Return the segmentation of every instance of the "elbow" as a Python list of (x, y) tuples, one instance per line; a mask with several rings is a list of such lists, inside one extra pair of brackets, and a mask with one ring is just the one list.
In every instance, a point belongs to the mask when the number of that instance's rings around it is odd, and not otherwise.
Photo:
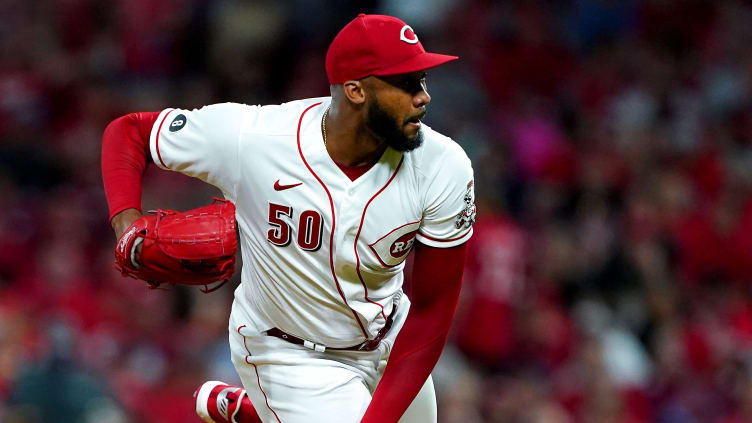
[(117, 118), (111, 121), (105, 128), (103, 132), (102, 139), (103, 144), (107, 143), (107, 141), (112, 140), (123, 134), (128, 125), (129, 115), (125, 115)]

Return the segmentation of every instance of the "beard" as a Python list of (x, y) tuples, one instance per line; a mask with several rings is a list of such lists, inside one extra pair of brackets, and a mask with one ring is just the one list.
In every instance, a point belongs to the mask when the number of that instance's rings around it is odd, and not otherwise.
[(388, 146), (400, 152), (407, 152), (415, 149), (422, 145), (423, 141), (423, 131), (420, 127), (415, 136), (411, 138), (405, 134), (402, 128), (405, 125), (401, 125), (396, 118), (389, 114), (385, 109), (381, 107), (375, 96), (373, 101), (368, 108), (365, 125), (376, 138), (383, 142)]

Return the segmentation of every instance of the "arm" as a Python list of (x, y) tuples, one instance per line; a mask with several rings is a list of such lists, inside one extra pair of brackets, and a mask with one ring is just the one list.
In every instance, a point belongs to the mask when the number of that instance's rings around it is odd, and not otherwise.
[(149, 149), (149, 138), (152, 127), (158, 116), (159, 112), (149, 112), (145, 113), (133, 113), (119, 118), (110, 123), (103, 133), (101, 162), (104, 187), (110, 213), (109, 217), (117, 238), (134, 221), (142, 216), (141, 209), (142, 177), (147, 165), (151, 160), (151, 155)]
[(114, 120), (105, 130), (102, 139), (102, 173), (105, 191), (109, 207), (109, 219), (118, 239), (129, 225), (141, 217), (142, 178), (147, 165), (152, 162), (162, 169), (177, 171), (186, 175), (198, 178), (219, 188), (228, 199), (232, 200), (239, 177), (239, 144), (240, 134), (248, 116), (253, 117), (259, 108), (230, 103), (223, 103), (192, 110), (167, 108), (160, 112), (133, 113)]
[(415, 258), (413, 272), (411, 306), (407, 319), (396, 340), (383, 376), (361, 422), (397, 422), (422, 387), (438, 360), (446, 340), (458, 301), (465, 258), (466, 244), (448, 248), (438, 248), (426, 246), (418, 242), (415, 246)]

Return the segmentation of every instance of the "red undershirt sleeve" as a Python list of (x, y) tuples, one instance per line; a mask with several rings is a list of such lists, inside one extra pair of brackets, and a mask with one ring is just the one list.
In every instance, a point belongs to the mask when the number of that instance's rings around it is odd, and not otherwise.
[(430, 247), (417, 242), (415, 246), (415, 253), (412, 283), (411, 307), (405, 323), (397, 337), (386, 368), (363, 418), (361, 422), (376, 423), (397, 422), (413, 400), (427, 379), (438, 360), (447, 338), (459, 297), (466, 250), (466, 244), (448, 248), (440, 248)]
[(103, 183), (109, 209), (109, 220), (122, 211), (129, 208), (141, 210), (142, 178), (148, 163), (152, 161), (150, 152), (149, 139), (152, 127), (160, 112), (140, 112), (126, 115), (112, 121), (105, 130), (102, 137), (102, 147), (101, 162)]

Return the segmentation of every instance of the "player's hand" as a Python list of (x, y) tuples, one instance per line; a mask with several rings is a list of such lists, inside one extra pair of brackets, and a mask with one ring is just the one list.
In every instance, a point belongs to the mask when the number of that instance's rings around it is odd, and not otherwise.
[(210, 292), (208, 285), (217, 282), (226, 282), (233, 275), (237, 248), (237, 229), (234, 204), (227, 200), (215, 198), (211, 204), (183, 212), (159, 209), (145, 216), (134, 209), (128, 209), (115, 216), (112, 221), (113, 228), (119, 236), (114, 249), (116, 267), (122, 275), (146, 281), (151, 287), (157, 287), (165, 283), (175, 285), (196, 285), (205, 287), (204, 292)]
[[(117, 241), (126, 229), (134, 222), (143, 216), (137, 209), (131, 208), (123, 211), (115, 215), (111, 221), (111, 225), (115, 231), (116, 239)], [(134, 258), (137, 263), (141, 255), (142, 244), (139, 243), (136, 247)]]

